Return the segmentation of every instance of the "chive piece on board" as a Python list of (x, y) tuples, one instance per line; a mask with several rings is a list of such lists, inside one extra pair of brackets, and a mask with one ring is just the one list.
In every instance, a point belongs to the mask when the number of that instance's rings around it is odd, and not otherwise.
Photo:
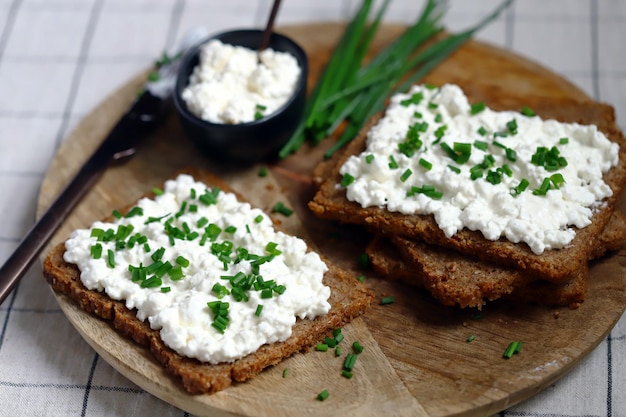
[(386, 297), (382, 297), (381, 302), (382, 305), (386, 305), (391, 304), (395, 302), (395, 298), (392, 296), (384, 296)]
[(320, 401), (324, 401), (329, 397), (329, 393), (327, 390), (323, 390), (318, 394), (316, 398)]

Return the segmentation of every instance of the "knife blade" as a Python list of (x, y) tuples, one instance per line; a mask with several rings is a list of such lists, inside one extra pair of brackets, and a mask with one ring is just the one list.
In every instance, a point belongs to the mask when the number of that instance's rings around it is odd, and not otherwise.
[(153, 132), (168, 111), (178, 65), (182, 54), (196, 42), (207, 35), (203, 28), (195, 28), (185, 36), (177, 53), (171, 56), (178, 58), (162, 60), (158, 70), (158, 79), (146, 83), (143, 93), (135, 99), (129, 108), (37, 222), (30, 229), (0, 269), (0, 304), (5, 300), (62, 223), (80, 200), (102, 175), (111, 163), (132, 156), (139, 141)]

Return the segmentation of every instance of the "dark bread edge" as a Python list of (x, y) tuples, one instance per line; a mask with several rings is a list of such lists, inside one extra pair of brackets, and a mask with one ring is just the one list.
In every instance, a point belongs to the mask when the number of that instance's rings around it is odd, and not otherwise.
[[(567, 282), (560, 284), (551, 284), (522, 271), (478, 261), (466, 255), (443, 248), (435, 247), (401, 237), (389, 238), (376, 235), (366, 248), (373, 268), (382, 278), (402, 281), (410, 285), (428, 290), (442, 305), (480, 308), (488, 301), (512, 297), (530, 303), (553, 306), (565, 306), (576, 307), (584, 301), (586, 285), (587, 265), (574, 273)], [(626, 218), (620, 212), (614, 212), (609, 223), (598, 239), (598, 245), (594, 247), (589, 260), (597, 259), (626, 245)], [(467, 280), (463, 276), (472, 278)]]

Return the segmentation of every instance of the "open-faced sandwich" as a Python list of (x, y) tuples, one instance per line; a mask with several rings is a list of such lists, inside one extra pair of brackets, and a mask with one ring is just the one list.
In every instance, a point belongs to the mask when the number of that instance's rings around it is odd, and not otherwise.
[(481, 93), (477, 88), (469, 98), (458, 85), (417, 85), (405, 94), (394, 95), (385, 113), (372, 122), (342, 153), (321, 164), (315, 174), (319, 189), (308, 207), (319, 217), (366, 226), (376, 237), (367, 250), (375, 270), (385, 277), (402, 279), (429, 290), (443, 304), (479, 308), (489, 301), (505, 296), (516, 296), (537, 303), (575, 306), (584, 300), (589, 260), (622, 246), (625, 240), (623, 216), (615, 211), (616, 202), (623, 189), (626, 178), (626, 151), (624, 137), (617, 127), (612, 107), (601, 103)]
[(301, 239), (278, 231), (268, 215), (247, 203), (220, 180), (205, 172), (194, 172), (193, 176), (182, 173), (126, 210), (115, 211), (110, 219), (96, 222), (88, 229), (75, 230), (68, 239), (54, 248), (44, 261), (44, 274), (51, 287), (70, 298), (83, 309), (109, 322), (121, 334), (146, 347), (168, 372), (180, 380), (189, 393), (210, 393), (226, 388), (234, 382), (246, 381), (268, 367), (295, 353), (306, 350), (364, 312), (373, 296), (356, 278), (326, 262)]

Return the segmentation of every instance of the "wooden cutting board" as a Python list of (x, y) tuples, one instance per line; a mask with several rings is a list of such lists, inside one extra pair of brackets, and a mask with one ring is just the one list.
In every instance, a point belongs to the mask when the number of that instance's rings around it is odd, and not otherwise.
[[(327, 144), (314, 149), (307, 146), (280, 163), (270, 165), (270, 176), (262, 178), (257, 175), (262, 164), (246, 167), (221, 165), (199, 154), (183, 135), (174, 113), (161, 128), (140, 147), (134, 159), (108, 170), (67, 220), (50, 245), (63, 241), (74, 228), (87, 227), (95, 220), (109, 215), (114, 208), (124, 207), (186, 166), (200, 167), (217, 173), (256, 205), (268, 211), (275, 202), (282, 201), (296, 210), (292, 217), (279, 217), (287, 230), (307, 239), (330, 259), (366, 278), (366, 282), (378, 296), (395, 295), (395, 304), (383, 306), (376, 303), (366, 314), (344, 329), (348, 341), (359, 340), (365, 347), (351, 380), (340, 377), (342, 360), (327, 352), (301, 353), (266, 371), (251, 382), (236, 385), (214, 395), (191, 396), (184, 391), (178, 381), (167, 376), (147, 351), (120, 337), (105, 323), (79, 310), (63, 296), (55, 294), (64, 313), (88, 343), (120, 373), (159, 398), (196, 415), (317, 415), (347, 412), (357, 415), (488, 416), (534, 395), (568, 372), (603, 339), (623, 314), (626, 303), (624, 251), (592, 264), (588, 297), (579, 309), (549, 308), (498, 302), (488, 305), (477, 319), (476, 311), (442, 307), (423, 292), (378, 279), (372, 272), (360, 270), (356, 259), (364, 247), (364, 236), (360, 230), (315, 219), (305, 207), (313, 192), (309, 176)], [(509, 52), (473, 40), (428, 76), (429, 83), (470, 82), (523, 94), (588, 99), (586, 95), (569, 82), (537, 64)], [(145, 74), (140, 74), (95, 108), (66, 139), (52, 163), (43, 182), (37, 209), (40, 215), (129, 105)], [(343, 28), (340, 24), (313, 24), (281, 29), (307, 50), (311, 65), (310, 82), (318, 76)], [(374, 45), (381, 48), (402, 30), (399, 26), (384, 26)], [(524, 340), (523, 352), (506, 361), (501, 355), (511, 340)], [(331, 395), (324, 403), (315, 400), (316, 394), (326, 388)], [(472, 343), (465, 342), (470, 335), (477, 337)]]

